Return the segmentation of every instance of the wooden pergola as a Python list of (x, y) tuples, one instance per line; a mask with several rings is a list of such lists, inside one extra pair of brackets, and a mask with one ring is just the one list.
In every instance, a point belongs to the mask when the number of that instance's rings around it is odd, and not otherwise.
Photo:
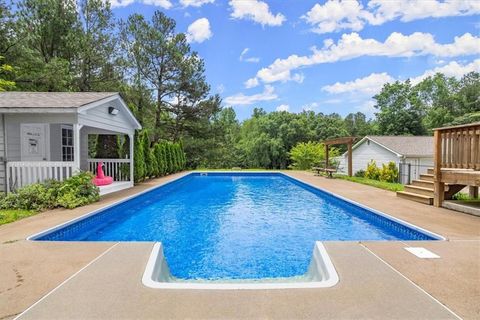
[(356, 138), (354, 137), (342, 137), (340, 138), (336, 138), (323, 141), (323, 142), (325, 146), (325, 160), (326, 166), (328, 166), (329, 160), (329, 146), (333, 145), (346, 144), (347, 144), (348, 150), (348, 175), (351, 176), (353, 175), (352, 160), (352, 150), (353, 142), (354, 142)]

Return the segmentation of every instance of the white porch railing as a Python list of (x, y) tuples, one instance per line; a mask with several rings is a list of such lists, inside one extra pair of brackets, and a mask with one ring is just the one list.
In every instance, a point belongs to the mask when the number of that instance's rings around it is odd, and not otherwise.
[(97, 166), (99, 162), (103, 162), (104, 166), (103, 170), (105, 175), (113, 177), (113, 181), (130, 181), (130, 159), (87, 159), (89, 171), (95, 174), (97, 173)]
[(8, 191), (12, 191), (27, 185), (40, 182), (51, 179), (62, 181), (72, 176), (74, 172), (74, 162), (48, 161), (12, 161), (7, 163), (6, 167), (7, 189)]

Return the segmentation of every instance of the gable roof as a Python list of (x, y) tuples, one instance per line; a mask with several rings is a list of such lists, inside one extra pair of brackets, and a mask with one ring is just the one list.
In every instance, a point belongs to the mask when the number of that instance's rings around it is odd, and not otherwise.
[(366, 136), (353, 146), (353, 150), (368, 140), (372, 141), (390, 151), (400, 156), (433, 157), (434, 141), (433, 136)]
[(135, 129), (141, 129), (142, 127), (131, 111), (117, 92), (0, 92), (0, 113), (82, 113), (91, 108), (110, 102), (116, 101), (115, 105), (123, 109)]
[(112, 92), (2, 92), (0, 95), (0, 108), (14, 109), (19, 108), (57, 108), (61, 109), (66, 108), (78, 108), (103, 99), (118, 95), (118, 93)]

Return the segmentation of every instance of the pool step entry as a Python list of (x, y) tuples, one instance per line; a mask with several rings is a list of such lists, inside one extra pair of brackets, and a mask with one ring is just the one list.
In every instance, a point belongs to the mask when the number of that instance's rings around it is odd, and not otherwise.
[[(413, 180), (411, 184), (405, 186), (405, 191), (397, 191), (397, 196), (406, 199), (422, 203), (429, 205), (433, 205), (434, 193), (434, 182), (433, 169), (428, 169), (427, 174), (421, 174), (419, 180)], [(453, 195), (461, 190), (465, 186), (459, 185), (450, 185), (446, 184), (445, 199), (451, 199)]]
[(321, 242), (317, 241), (315, 244), (309, 268), (306, 274), (302, 276), (289, 278), (250, 279), (209, 281), (207, 280), (181, 280), (174, 278), (171, 274), (163, 252), (163, 245), (159, 242), (155, 243), (142, 278), (142, 282), (146, 287), (161, 289), (179, 289), (220, 290), (285, 289), (290, 288), (328, 288), (334, 286), (338, 283), (339, 278), (334, 266), (324, 246)]

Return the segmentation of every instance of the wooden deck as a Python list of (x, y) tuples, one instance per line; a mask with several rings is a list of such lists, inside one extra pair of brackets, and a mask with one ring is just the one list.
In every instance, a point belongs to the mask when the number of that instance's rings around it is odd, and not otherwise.
[(434, 134), (435, 143), (434, 168), (434, 205), (440, 207), (445, 199), (445, 184), (461, 185), (470, 187), (470, 193), (478, 196), (478, 188), (480, 185), (480, 122), (465, 125), (435, 129)]

